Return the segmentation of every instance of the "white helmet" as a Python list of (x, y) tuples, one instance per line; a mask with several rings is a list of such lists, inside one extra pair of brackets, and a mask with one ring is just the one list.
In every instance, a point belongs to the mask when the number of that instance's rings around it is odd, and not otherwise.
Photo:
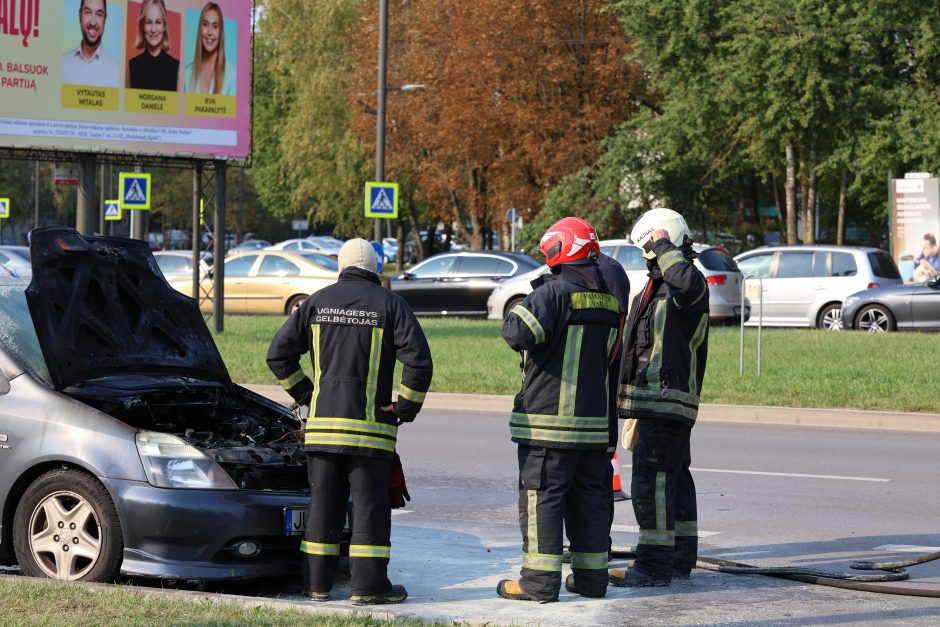
[(646, 259), (651, 259), (655, 257), (650, 239), (651, 232), (657, 229), (665, 229), (669, 234), (670, 241), (677, 247), (682, 245), (686, 237), (690, 235), (687, 223), (681, 214), (668, 208), (656, 208), (643, 213), (633, 227), (630, 237), (633, 243), (641, 248)]

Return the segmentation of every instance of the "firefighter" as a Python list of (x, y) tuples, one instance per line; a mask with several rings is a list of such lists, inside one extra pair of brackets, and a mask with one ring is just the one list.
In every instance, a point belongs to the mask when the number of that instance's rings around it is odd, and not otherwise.
[[(285, 323), (272, 340), (266, 362), (295, 402), (310, 408), (305, 428), (305, 440), (311, 496), (304, 542), (303, 591), (311, 600), (328, 600), (351, 492), (353, 509), (350, 557), (352, 604), (402, 603), (408, 595), (403, 585), (392, 585), (387, 576), (391, 520), (389, 496), (398, 426), (414, 420), (422, 405), (432, 379), (432, 358), (423, 330), (403, 298), (379, 285), (376, 253), (367, 241), (355, 238), (342, 245), (338, 258), (340, 273), (337, 283), (315, 292)], [(395, 358), (404, 363), (397, 402), (391, 402)], [(299, 358), (310, 350), (312, 363), (312, 380), (302, 371)]]
[(596, 261), (599, 249), (595, 230), (579, 218), (565, 218), (555, 223), (541, 239), (539, 246), (552, 273), (533, 282), (534, 291), (512, 310), (504, 322), (503, 337), (512, 349), (523, 352), (524, 379), (521, 391), (516, 396), (510, 422), (511, 439), (518, 444), (520, 522), (523, 539), (523, 561), (520, 580), (502, 580), (496, 589), (499, 596), (513, 600), (556, 601), (560, 590), (563, 553), (563, 524), (568, 533), (573, 574), (566, 579), (567, 590), (588, 597), (604, 597), (607, 589), (609, 468), (607, 450), (617, 424), (608, 414), (608, 381), (619, 323), (618, 301), (606, 288)]
[(690, 436), (697, 414), (706, 364), (709, 316), (709, 292), (705, 278), (695, 266), (692, 242), (684, 217), (670, 209), (652, 209), (641, 216), (632, 230), (631, 239), (643, 249), (649, 269), (649, 281), (634, 301), (628, 321), (617, 408), (622, 418), (637, 418), (631, 485), (634, 513), (640, 529), (634, 566), (628, 570), (611, 570), (610, 583), (619, 586), (667, 586), (675, 578), (688, 579), (697, 559), (697, 518), (695, 489), (690, 470)]

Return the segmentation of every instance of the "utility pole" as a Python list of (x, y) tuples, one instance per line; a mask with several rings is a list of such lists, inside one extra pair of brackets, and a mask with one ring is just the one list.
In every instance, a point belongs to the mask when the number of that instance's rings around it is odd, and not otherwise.
[[(384, 182), (385, 174), (384, 170), (385, 150), (386, 94), (387, 86), (387, 49), (388, 27), (388, 9), (387, 0), (380, 0), (379, 21), (378, 70), (377, 99), (376, 167), (376, 182)], [(374, 241), (382, 242), (382, 228), (381, 219), (376, 218), (374, 224)]]
[(80, 167), (79, 186), (77, 198), (76, 230), (83, 235), (92, 235), (95, 230), (94, 209), (96, 205), (95, 196), (95, 158), (93, 154), (87, 154), (80, 159)]
[(40, 225), (40, 196), (39, 198), (40, 190), (40, 164), (37, 159), (34, 166), (34, 205), (33, 228), (38, 228)]

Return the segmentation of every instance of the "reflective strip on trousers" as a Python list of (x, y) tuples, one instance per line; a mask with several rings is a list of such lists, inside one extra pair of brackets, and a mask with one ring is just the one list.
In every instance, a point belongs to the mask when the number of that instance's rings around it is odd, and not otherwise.
[(609, 555), (607, 551), (600, 553), (584, 553), (571, 551), (571, 565), (573, 569), (608, 569)]
[(278, 381), (278, 382), (285, 390), (289, 390), (293, 387), (298, 383), (303, 380), (304, 374), (302, 369), (299, 369), (286, 378)]
[(369, 369), (367, 377), (366, 396), (365, 419), (372, 422), (376, 421), (375, 412), (375, 400), (380, 357), (381, 357), (383, 329), (379, 327), (372, 328), (372, 334), (369, 359)]
[(565, 416), (575, 414), (575, 401), (577, 394), (577, 384), (582, 340), (584, 332), (584, 325), (569, 325), (568, 329), (561, 375), (561, 384), (559, 394), (559, 405), (558, 414)]
[(339, 555), (340, 549), (340, 544), (332, 544), (302, 541), (300, 549), (302, 552), (314, 555), (333, 556)]
[(310, 403), (309, 415), (315, 415), (316, 409), (316, 405), (320, 389), (320, 381), (322, 370), (322, 366), (320, 356), (320, 334), (321, 328), (319, 324), (311, 324), (311, 342), (313, 357), (313, 382), (314, 388)]
[(538, 554), (538, 535), (537, 512), (537, 490), (527, 490), (527, 553)]
[(708, 314), (703, 314), (694, 334), (690, 341), (690, 373), (688, 383), (688, 388), (691, 393), (695, 393), (698, 391), (697, 372), (697, 351), (704, 341), (708, 327)]
[(426, 393), (416, 391), (402, 384), (401, 383), (399, 391), (399, 396), (410, 401), (417, 403), (423, 403), (426, 398)]
[(676, 526), (675, 535), (678, 537), (698, 537), (697, 521), (676, 521)]
[(639, 544), (666, 546), (675, 546), (675, 531), (667, 529), (666, 492), (666, 485), (667, 473), (661, 471), (656, 473), (654, 501), (656, 524), (656, 529), (640, 529)]
[(546, 338), (545, 333), (543, 328), (535, 316), (527, 309), (520, 304), (513, 307), (510, 311), (510, 315), (515, 314), (525, 323), (532, 333), (537, 344), (544, 342)]
[[(535, 570), (560, 572), (562, 569), (563, 555), (544, 554), (532, 553), (524, 553), (523, 558), (522, 567), (525, 568)], [(606, 561), (604, 566), (606, 569)]]
[(350, 544), (349, 556), (359, 558), (373, 558), (390, 559), (390, 546), (374, 545), (358, 545)]

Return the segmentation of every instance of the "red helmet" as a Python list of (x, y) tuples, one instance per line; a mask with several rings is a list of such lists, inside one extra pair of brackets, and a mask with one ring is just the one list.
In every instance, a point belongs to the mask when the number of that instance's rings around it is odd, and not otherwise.
[(575, 217), (567, 217), (558, 221), (549, 228), (540, 240), (539, 249), (545, 256), (548, 266), (553, 267), (559, 264), (581, 260), (589, 257), (593, 251), (595, 257), (600, 252), (597, 233), (593, 226), (585, 220)]

